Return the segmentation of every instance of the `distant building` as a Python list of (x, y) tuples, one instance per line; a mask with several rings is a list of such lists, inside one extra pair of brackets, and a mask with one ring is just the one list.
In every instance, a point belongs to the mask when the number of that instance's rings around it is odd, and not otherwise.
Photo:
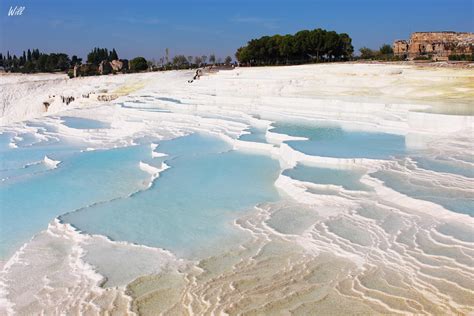
[(417, 32), (412, 33), (409, 40), (396, 40), (393, 44), (393, 50), (395, 55), (406, 58), (411, 59), (421, 56), (429, 56), (436, 60), (447, 60), (449, 55), (474, 54), (474, 33), (462, 32)]

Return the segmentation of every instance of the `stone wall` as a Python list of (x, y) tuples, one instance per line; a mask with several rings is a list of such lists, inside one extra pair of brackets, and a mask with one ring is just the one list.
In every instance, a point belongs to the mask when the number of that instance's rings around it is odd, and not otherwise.
[(410, 59), (420, 56), (431, 56), (436, 60), (447, 60), (449, 55), (472, 54), (474, 51), (474, 33), (444, 32), (414, 32), (408, 41), (404, 40), (398, 40), (393, 43), (394, 54), (401, 56), (405, 56)]

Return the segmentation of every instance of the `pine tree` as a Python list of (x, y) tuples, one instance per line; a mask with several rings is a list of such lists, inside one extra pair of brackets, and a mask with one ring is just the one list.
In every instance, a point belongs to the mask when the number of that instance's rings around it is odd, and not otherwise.
[(32, 55), (30, 49), (28, 49), (27, 54), (27, 61), (31, 61), (32, 57)]
[(20, 66), (23, 66), (26, 62), (26, 53), (24, 50), (22, 56), (20, 59)]

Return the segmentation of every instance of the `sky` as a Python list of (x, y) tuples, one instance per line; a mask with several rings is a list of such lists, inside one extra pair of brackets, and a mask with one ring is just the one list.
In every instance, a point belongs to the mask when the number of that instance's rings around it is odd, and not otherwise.
[[(0, 52), (20, 53), (29, 48), (38, 48), (44, 52), (63, 52), (84, 58), (93, 47), (116, 48), (120, 58), (132, 58), (138, 56), (156, 60), (165, 55), (165, 49), (169, 48), (170, 56), (181, 54), (188, 55), (208, 55), (212, 53), (219, 57), (234, 56), (236, 49), (251, 39), (273, 34), (291, 34), (303, 29), (321, 28), (348, 33), (351, 37), (356, 50), (363, 46), (375, 48), (398, 39), (407, 39), (412, 31), (453, 31), (474, 32), (474, 0), (282, 0), (201, 0), (197, 1), (185, 0), (132, 0), (0, 0)], [(26, 8), (21, 16), (8, 16), (9, 8), (22, 5)]]

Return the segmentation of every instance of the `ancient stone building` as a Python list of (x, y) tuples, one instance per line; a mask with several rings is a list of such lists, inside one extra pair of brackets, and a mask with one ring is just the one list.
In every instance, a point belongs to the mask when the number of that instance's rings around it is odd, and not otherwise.
[(393, 50), (395, 55), (402, 56), (411, 59), (421, 56), (429, 56), (436, 60), (447, 60), (449, 55), (453, 55), (470, 54), (474, 53), (474, 33), (469, 33), (465, 32), (461, 33), (457, 32), (416, 32), (411, 34), (410, 40), (398, 40), (393, 43)]

